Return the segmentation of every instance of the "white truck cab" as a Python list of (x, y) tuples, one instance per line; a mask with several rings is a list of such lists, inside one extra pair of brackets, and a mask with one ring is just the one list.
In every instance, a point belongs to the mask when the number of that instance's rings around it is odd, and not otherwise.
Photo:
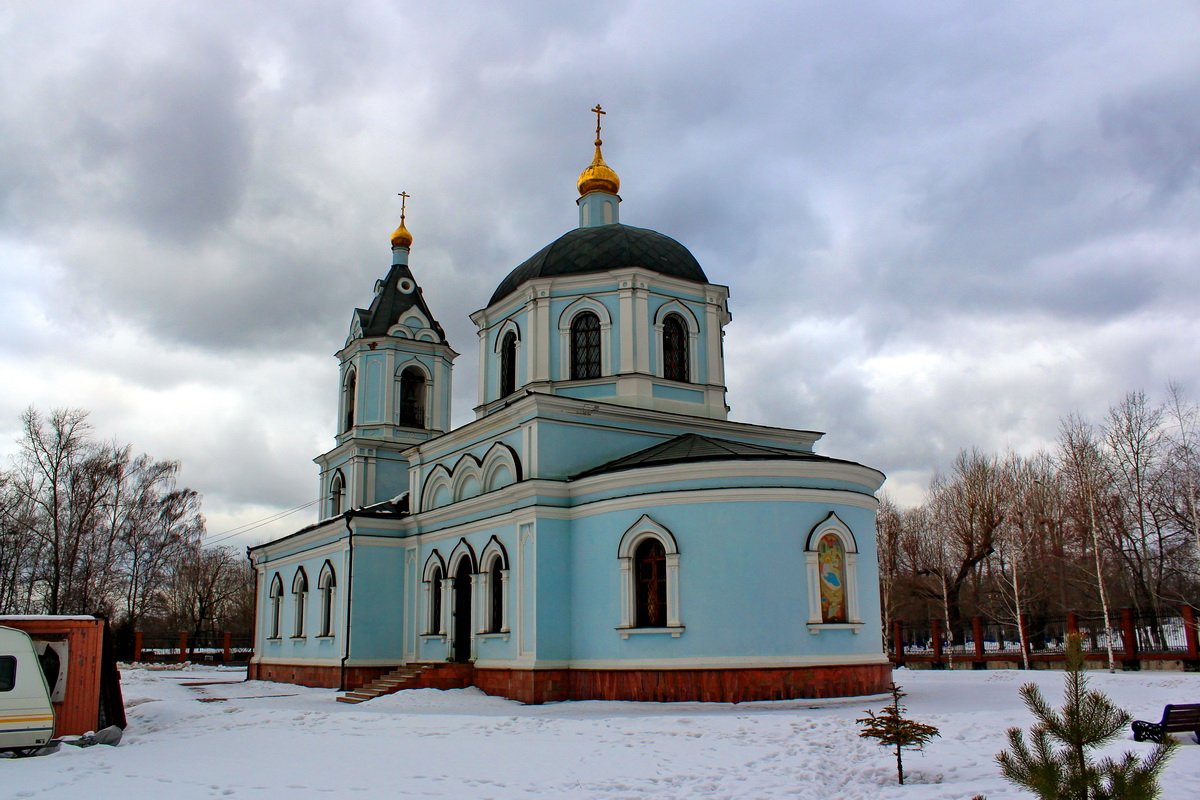
[(53, 736), (55, 720), (48, 687), (32, 641), (26, 632), (0, 625), (0, 751), (33, 751), (49, 743)]

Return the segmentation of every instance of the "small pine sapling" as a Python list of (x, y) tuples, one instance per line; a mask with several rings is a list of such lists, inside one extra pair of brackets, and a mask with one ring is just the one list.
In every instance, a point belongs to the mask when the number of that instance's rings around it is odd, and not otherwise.
[(893, 701), (883, 708), (878, 715), (868, 709), (868, 717), (856, 719), (857, 723), (865, 729), (859, 733), (860, 737), (877, 739), (879, 745), (885, 747), (894, 747), (897, 766), (899, 784), (904, 785), (904, 774), (902, 758), (903, 749), (923, 750), (924, 744), (941, 734), (936, 727), (920, 723), (905, 717), (906, 707), (900, 703), (900, 699), (907, 695), (893, 682), (888, 686)]
[(1038, 720), (1029, 733), (1030, 743), (1026, 743), (1021, 728), (1008, 729), (1009, 749), (995, 757), (1004, 777), (1010, 782), (1027, 789), (1043, 800), (1152, 800), (1161, 794), (1157, 780), (1175, 745), (1173, 740), (1158, 746), (1143, 760), (1133, 753), (1126, 753), (1120, 761), (1107, 758), (1094, 763), (1088, 752), (1115, 739), (1130, 721), (1130, 715), (1118, 707), (1103, 693), (1088, 690), (1079, 634), (1069, 634), (1067, 642), (1066, 692), (1061, 712), (1051, 708), (1034, 683), (1026, 684), (1019, 689), (1025, 704)]

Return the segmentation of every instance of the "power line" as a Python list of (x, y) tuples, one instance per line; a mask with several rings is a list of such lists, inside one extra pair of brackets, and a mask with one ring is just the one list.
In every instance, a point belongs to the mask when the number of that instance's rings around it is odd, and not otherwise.
[(212, 534), (206, 537), (203, 543), (206, 546), (216, 544), (238, 535), (243, 534), (272, 523), (292, 514), (310, 507), (319, 502), (320, 497), (299, 506), (276, 513), (258, 520), (252, 521), (217, 534)]

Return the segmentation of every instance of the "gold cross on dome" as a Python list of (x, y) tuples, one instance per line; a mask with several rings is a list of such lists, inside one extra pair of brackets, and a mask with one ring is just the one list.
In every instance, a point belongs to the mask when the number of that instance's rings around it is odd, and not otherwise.
[(402, 214), (401, 223), (403, 223), (405, 219), (406, 205), (406, 201), (411, 195), (404, 191), (397, 194), (402, 198)]
[(596, 114), (597, 118), (596, 136), (597, 144), (600, 144), (601, 122), (601, 116), (607, 114), (598, 103), (591, 111)]

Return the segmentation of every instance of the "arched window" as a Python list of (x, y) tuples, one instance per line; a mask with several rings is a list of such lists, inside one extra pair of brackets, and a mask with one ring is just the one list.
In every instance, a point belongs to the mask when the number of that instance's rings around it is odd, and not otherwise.
[(500, 363), (500, 397), (506, 396), (514, 392), (516, 388), (516, 351), (517, 337), (513, 331), (509, 331), (503, 337), (501, 346)]
[(821, 613), (823, 623), (844, 623), (848, 621), (845, 585), (845, 553), (839, 537), (832, 533), (826, 533), (820, 538), (817, 549), (817, 556), (820, 581)]
[(343, 397), (344, 409), (344, 420), (343, 431), (348, 431), (353, 428), (355, 419), (356, 387), (356, 373), (352, 368), (347, 374), (344, 385)]
[(635, 615), (637, 627), (666, 627), (666, 585), (665, 552), (662, 543), (655, 538), (647, 538), (637, 547), (634, 557), (636, 574), (635, 601), (636, 608)]
[(442, 633), (442, 590), (443, 574), (440, 566), (435, 566), (430, 576), (429, 599), (429, 613), (427, 629), (427, 633), (432, 634)]
[(320, 604), (321, 613), (319, 635), (325, 637), (333, 635), (333, 627), (334, 593), (336, 584), (334, 572), (330, 563), (326, 560), (319, 578)]
[(666, 379), (671, 380), (685, 382), (689, 381), (688, 336), (687, 327), (678, 314), (671, 313), (663, 321), (663, 374)]
[(596, 378), (601, 376), (600, 362), (601, 358), (600, 321), (596, 314), (590, 311), (584, 311), (575, 316), (571, 324), (571, 353), (570, 378), (574, 380)]
[(269, 613), (270, 617), (269, 638), (274, 639), (280, 638), (280, 634), (282, 610), (282, 600), (283, 592), (282, 581), (278, 572), (274, 574), (269, 592)]
[(339, 470), (335, 472), (330, 484), (330, 516), (337, 516), (343, 512), (345, 503), (345, 479), (342, 472)]
[(305, 636), (305, 611), (308, 588), (307, 577), (303, 567), (297, 569), (293, 582), (292, 590), (294, 601), (294, 617), (293, 638), (300, 638)]
[(425, 428), (425, 409), (426, 381), (424, 373), (416, 367), (410, 366), (402, 371), (400, 381), (400, 403), (399, 424), (407, 426), (421, 428)]
[(504, 596), (503, 567), (502, 558), (498, 555), (491, 561), (489, 573), (490, 607), (489, 632), (497, 633), (503, 631), (503, 610)]
[(674, 535), (647, 515), (643, 516), (623, 534), (618, 549), (622, 588), (621, 603), (621, 623), (618, 628), (623, 638), (628, 638), (628, 629), (658, 629), (677, 637), (685, 630), (680, 617), (680, 553)]

